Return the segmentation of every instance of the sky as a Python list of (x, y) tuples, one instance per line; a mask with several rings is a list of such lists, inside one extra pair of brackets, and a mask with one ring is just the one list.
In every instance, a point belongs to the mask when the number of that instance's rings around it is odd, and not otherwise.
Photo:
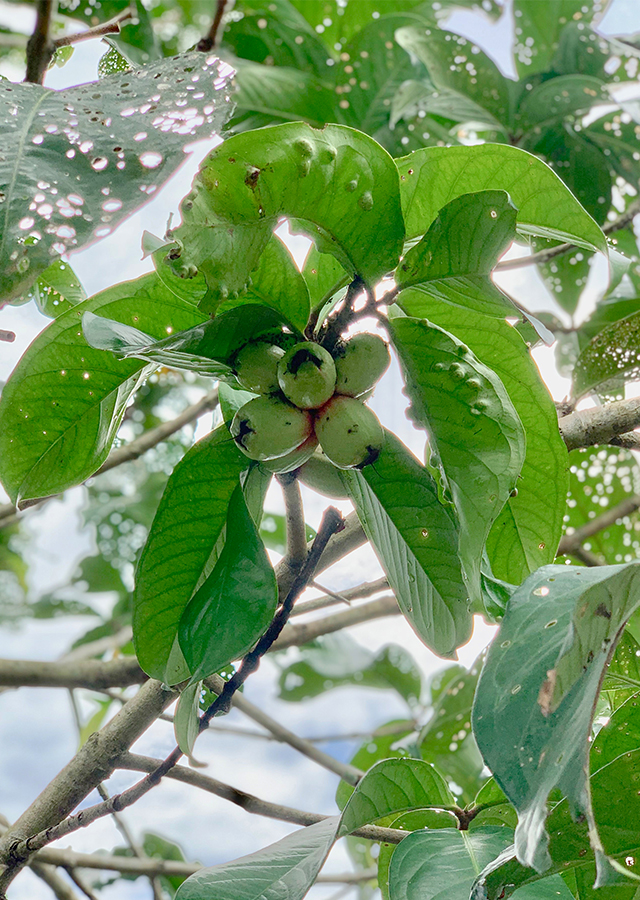
[[(71, 707), (64, 691), (25, 689), (0, 695), (0, 812), (15, 819), (77, 749)], [(126, 813), (136, 833), (153, 823), (165, 834), (188, 847), (189, 856), (210, 864), (256, 850), (290, 832), (291, 826), (249, 815), (234, 806), (191, 789), (165, 782)], [(334, 813), (333, 796), (337, 779), (282, 745), (256, 739), (242, 740), (220, 733), (204, 735), (197, 744), (196, 756), (209, 764), (205, 772), (266, 799), (319, 812)], [(90, 294), (119, 281), (134, 278), (151, 268), (150, 261), (136, 258), (130, 248), (138, 246), (144, 228), (161, 235), (170, 212), (175, 212), (211, 142), (196, 144), (177, 175), (148, 204), (97, 245), (72, 255), (71, 263)], [(406, 714), (406, 708), (394, 694), (342, 688), (300, 705), (284, 703), (275, 696), (276, 669), (271, 661), (264, 662), (262, 676), (250, 680), (245, 695), (301, 735), (362, 730)], [(34, 593), (65, 584), (80, 558), (94, 547), (94, 536), (79, 523), (85, 493), (80, 487), (28, 515), (26, 528), (32, 538), (29, 553), (31, 587)], [(0, 657), (56, 659), (86, 627), (86, 620), (67, 619), (28, 623), (19, 630), (0, 629)], [(508, 48), (512, 24), (508, 10), (497, 23), (470, 12), (454, 13), (447, 26), (479, 43), (508, 75), (515, 72)], [(442, 662), (425, 649), (400, 616), (358, 626), (350, 632), (356, 640), (373, 650), (394, 641), (412, 653), (426, 674), (442, 667)], [(422, 453), (425, 437), (410, 426), (398, 401), (400, 384), (398, 369), (393, 366), (376, 390), (371, 406), (418, 456)], [(1, 311), (0, 327), (17, 332), (14, 344), (0, 344), (0, 379), (5, 379), (34, 336), (47, 322), (31, 305)], [(79, 45), (68, 65), (47, 75), (47, 86), (58, 89), (92, 79), (104, 47), (94, 41)], [(371, 550), (363, 548), (322, 576), (329, 588), (341, 589), (382, 574)], [(538, 276), (525, 268), (500, 274), (499, 283), (534, 311), (549, 307), (549, 296)], [(605, 34), (640, 31), (640, 3), (636, 0), (615, 0), (601, 25)], [(122, 843), (110, 820), (103, 820), (61, 842), (84, 852)], [(171, 727), (161, 721), (146, 733), (134, 750), (163, 757), (174, 745)], [(568, 384), (556, 374), (551, 349), (536, 350), (537, 361), (555, 399), (563, 397)], [(28, 872), (11, 887), (10, 900), (40, 900), (50, 893)], [(105, 900), (138, 900), (149, 896), (148, 884), (140, 880), (104, 890)], [(469, 666), (494, 631), (480, 622), (471, 643), (459, 652), (462, 663)], [(305, 507), (310, 525), (317, 525), (326, 502), (304, 488)], [(337, 758), (348, 759), (357, 744), (344, 741), (322, 746)], [(327, 867), (338, 872), (350, 867), (341, 841)], [(580, 314), (585, 315), (597, 296), (600, 274), (595, 273)], [(270, 492), (266, 507), (275, 513), (283, 510), (277, 489)], [(130, 783), (129, 775), (119, 774), (109, 782), (112, 793)], [(231, 713), (223, 723), (253, 728), (238, 712)], [(320, 900), (336, 889), (315, 888), (312, 895)], [(202, 417), (199, 435), (210, 427), (210, 418)], [(7, 6), (0, 2), (0, 23)], [(298, 253), (304, 251), (300, 244), (291, 247)]]

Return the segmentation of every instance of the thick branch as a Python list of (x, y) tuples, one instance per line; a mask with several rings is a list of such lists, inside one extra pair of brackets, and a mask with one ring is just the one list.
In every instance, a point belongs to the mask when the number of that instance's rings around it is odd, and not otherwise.
[(560, 419), (559, 424), (560, 432), (569, 450), (603, 444), (607, 444), (619, 435), (625, 435), (640, 425), (640, 397), (613, 402), (607, 405), (574, 412)]
[(99, 691), (110, 687), (123, 687), (133, 684), (142, 684), (148, 677), (141, 669), (135, 657), (126, 657), (109, 661), (85, 660), (81, 662), (65, 661), (44, 662), (23, 660), (0, 659), (0, 686), (14, 688), (23, 686), (40, 687), (86, 688)]
[[(135, 460), (160, 443), (216, 406), (218, 402), (218, 392), (216, 387), (169, 422), (163, 423), (144, 433), (134, 440), (112, 451), (108, 458), (92, 477), (99, 475), (125, 463)], [(0, 528), (9, 524), (8, 519), (12, 521), (17, 509), (11, 504), (0, 505)], [(52, 497), (24, 501), (20, 508), (24, 509), (44, 503)]]
[(36, 20), (34, 31), (27, 44), (27, 61), (25, 82), (42, 84), (44, 75), (55, 49), (53, 42), (50, 37), (50, 27), (57, 3), (53, 0), (38, 0)]
[(291, 474), (278, 476), (285, 504), (286, 538), (287, 545), (285, 557), (286, 564), (293, 570), (299, 569), (303, 564), (307, 556), (307, 545), (305, 519), (299, 483), (296, 476)]

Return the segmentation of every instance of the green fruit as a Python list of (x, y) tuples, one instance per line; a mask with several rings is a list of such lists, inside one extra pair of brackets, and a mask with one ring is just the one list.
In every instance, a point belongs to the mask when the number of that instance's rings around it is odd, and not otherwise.
[(302, 342), (289, 349), (278, 364), (278, 379), (281, 390), (292, 403), (301, 409), (315, 409), (321, 407), (334, 393), (336, 378), (335, 364), (329, 352), (315, 342)]
[(231, 435), (242, 452), (252, 459), (262, 461), (282, 457), (294, 450), (309, 438), (313, 430), (313, 425), (311, 415), (276, 397), (261, 396), (250, 401), (237, 411), (230, 426)]
[(384, 442), (384, 431), (375, 413), (356, 398), (335, 395), (319, 412), (315, 425), (316, 435), (325, 454), (334, 465), (340, 468), (361, 468), (377, 459)]
[(336, 393), (352, 397), (358, 397), (370, 390), (382, 376), (390, 364), (390, 356), (387, 343), (383, 339), (376, 335), (368, 333), (357, 333), (337, 349), (335, 362), (336, 370)]
[(341, 475), (333, 464), (324, 455), (316, 451), (302, 467), (299, 473), (299, 480), (320, 494), (335, 499), (348, 499), (349, 495), (342, 481)]
[(314, 453), (318, 445), (318, 439), (313, 433), (305, 442), (291, 452), (282, 457), (272, 460), (263, 461), (262, 465), (269, 471), (275, 474), (284, 474), (293, 471), (306, 463)]
[(272, 393), (279, 390), (277, 371), (279, 362), (285, 352), (282, 348), (268, 341), (255, 341), (245, 345), (238, 351), (233, 364), (234, 370), (241, 385), (254, 393), (265, 394)]

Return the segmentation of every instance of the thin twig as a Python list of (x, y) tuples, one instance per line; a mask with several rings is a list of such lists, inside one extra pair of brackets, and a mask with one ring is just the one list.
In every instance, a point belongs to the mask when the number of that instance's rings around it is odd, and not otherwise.
[[(129, 443), (121, 446), (112, 451), (105, 462), (91, 477), (95, 477), (127, 462), (135, 460), (163, 441), (217, 406), (218, 400), (218, 389), (214, 388), (195, 403), (188, 407), (176, 417), (145, 432)], [(0, 505), (0, 527), (5, 527), (16, 514), (16, 508), (11, 504)], [(42, 504), (53, 497), (47, 497), (27, 501), (21, 504), (21, 509), (25, 509)]]
[(273, 650), (280, 650), (292, 646), (298, 646), (309, 642), (322, 635), (333, 633), (350, 626), (378, 618), (396, 615), (400, 613), (396, 598), (393, 594), (388, 594), (375, 600), (346, 609), (332, 615), (318, 618), (310, 622), (289, 625), (287, 629), (273, 645)]
[(196, 46), (197, 50), (204, 52), (210, 51), (219, 45), (221, 37), (221, 26), (223, 17), (227, 6), (233, 5), (227, 0), (217, 0), (216, 11), (210, 27), (206, 37), (202, 38)]
[(108, 21), (87, 29), (85, 31), (77, 32), (57, 38), (53, 41), (54, 49), (79, 43), (88, 40), (112, 34), (116, 34), (120, 33), (121, 25), (133, 17), (130, 8)]
[[(341, 514), (330, 506), (326, 511), (305, 563), (301, 568), (271, 624), (254, 649), (247, 654), (233, 676), (225, 683), (222, 692), (203, 714), (199, 724), (199, 733), (203, 731), (216, 714), (229, 710), (234, 693), (259, 666), (262, 657), (276, 640), (285, 625), (294, 602), (312, 578), (322, 555), (332, 535), (345, 527)], [(16, 870), (25, 862), (32, 853), (52, 842), (73, 832), (114, 811), (119, 811), (133, 804), (159, 783), (164, 776), (172, 769), (183, 755), (177, 746), (157, 769), (135, 785), (105, 802), (90, 807), (22, 841), (12, 842), (9, 853), (10, 863), (0, 878), (0, 891), (6, 888), (16, 874)]]
[(589, 567), (596, 567), (602, 565), (602, 563), (595, 554), (587, 550), (582, 546), (578, 546), (571, 551), (571, 555), (575, 556), (580, 562)]
[(15, 341), (16, 336), (14, 332), (0, 329), (0, 341), (11, 343)]
[(636, 494), (625, 499), (618, 504), (569, 534), (564, 535), (560, 542), (558, 555), (573, 553), (589, 538), (601, 531), (615, 524), (618, 520), (630, 515), (640, 509), (640, 494)]
[[(331, 592), (304, 602), (296, 603), (290, 617), (295, 617), (331, 606), (344, 601), (350, 604), (353, 600), (365, 598), (381, 592), (390, 586), (385, 576), (373, 582), (366, 582), (353, 588), (347, 589), (338, 594)], [(314, 580), (311, 585), (321, 590), (329, 590), (321, 586)]]
[(52, 20), (57, 4), (56, 0), (38, 0), (36, 19), (34, 30), (27, 44), (26, 59), (26, 68), (25, 83), (42, 84), (45, 72), (55, 50), (54, 44), (50, 37), (50, 29)]
[(101, 900), (85, 882), (74, 868), (68, 867), (67, 870), (69, 876), (85, 896), (89, 900)]

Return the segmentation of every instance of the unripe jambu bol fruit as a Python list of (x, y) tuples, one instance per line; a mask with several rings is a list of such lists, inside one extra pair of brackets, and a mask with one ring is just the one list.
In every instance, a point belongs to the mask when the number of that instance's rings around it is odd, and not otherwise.
[(390, 355), (386, 342), (377, 335), (368, 333), (357, 333), (338, 348), (335, 355), (336, 377), (336, 393), (352, 397), (358, 397), (370, 390), (382, 376), (390, 364)]
[(357, 399), (336, 394), (319, 412), (315, 424), (316, 435), (325, 454), (332, 463), (340, 468), (362, 467), (375, 461), (384, 443), (384, 431), (375, 413)]
[(284, 456), (297, 448), (311, 436), (313, 429), (311, 414), (295, 407), (278, 397), (260, 396), (248, 402), (236, 412), (230, 427), (231, 434), (239, 448), (249, 458), (260, 461), (274, 459)]
[(278, 377), (279, 385), (283, 393), (295, 406), (305, 409), (315, 409), (321, 407), (334, 393), (336, 378), (335, 364), (332, 357), (326, 349), (314, 342), (301, 342), (289, 349), (278, 364)]
[(277, 371), (279, 362), (285, 352), (282, 348), (268, 341), (255, 341), (244, 345), (237, 353), (233, 363), (233, 367), (239, 382), (247, 390), (260, 394), (268, 394), (279, 390)]

